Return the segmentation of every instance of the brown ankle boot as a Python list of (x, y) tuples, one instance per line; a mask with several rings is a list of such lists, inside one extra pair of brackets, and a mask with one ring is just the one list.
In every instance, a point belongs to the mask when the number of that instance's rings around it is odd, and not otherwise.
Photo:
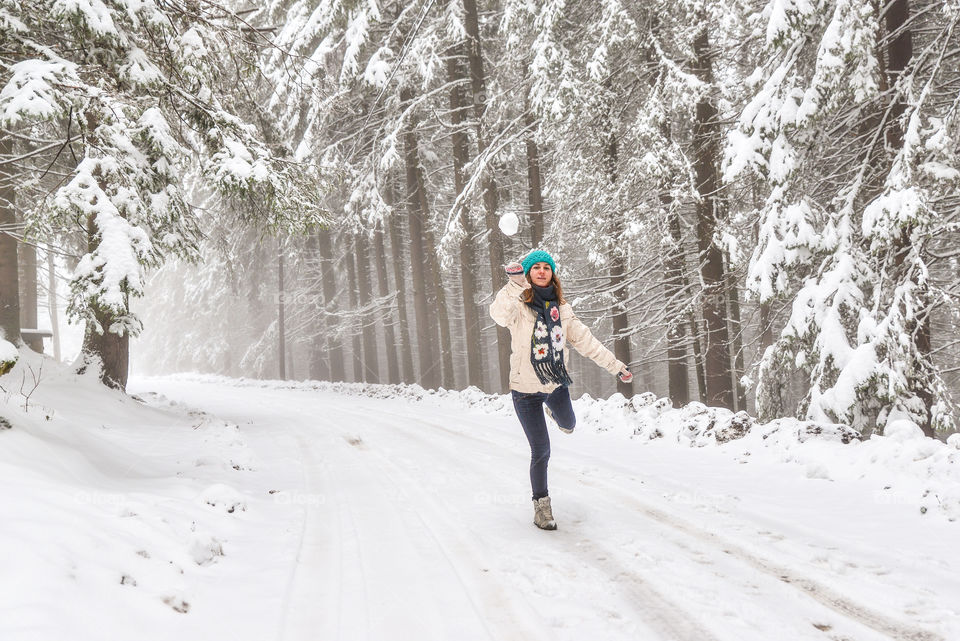
[(534, 507), (535, 511), (534, 518), (534, 524), (541, 529), (550, 530), (558, 529), (553, 517), (550, 497), (546, 496), (534, 501)]

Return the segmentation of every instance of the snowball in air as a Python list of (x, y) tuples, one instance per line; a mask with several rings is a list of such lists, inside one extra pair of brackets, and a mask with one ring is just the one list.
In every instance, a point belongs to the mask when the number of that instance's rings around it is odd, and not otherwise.
[(501, 216), (499, 220), (499, 228), (506, 236), (512, 236), (517, 233), (519, 226), (519, 219), (517, 215), (511, 212), (512, 213), (507, 213)]

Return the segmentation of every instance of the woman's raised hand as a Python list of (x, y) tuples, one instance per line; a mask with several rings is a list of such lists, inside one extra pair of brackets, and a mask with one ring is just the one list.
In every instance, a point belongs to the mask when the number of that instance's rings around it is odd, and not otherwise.
[(518, 262), (512, 262), (503, 267), (510, 280), (520, 285), (525, 288), (529, 287), (530, 285), (524, 274), (522, 265)]
[(628, 367), (624, 366), (618, 374), (619, 380), (628, 385), (632, 381), (633, 375), (630, 371)]

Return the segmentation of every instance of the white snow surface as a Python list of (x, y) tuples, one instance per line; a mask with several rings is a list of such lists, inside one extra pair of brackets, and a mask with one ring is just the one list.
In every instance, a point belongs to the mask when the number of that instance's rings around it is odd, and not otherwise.
[(129, 396), (102, 388), (95, 378), (44, 362), (40, 385), (27, 401), (15, 390), (41, 357), (24, 352), (14, 371), (0, 378), (9, 430), (0, 422), (0, 565), (7, 580), (0, 582), (0, 639), (218, 639), (253, 640), (602, 639), (607, 640), (960, 639), (960, 555), (956, 520), (960, 436), (943, 443), (920, 437), (908, 422), (898, 422), (885, 437), (858, 442), (849, 428), (783, 420), (764, 425), (694, 403), (676, 411), (653, 397), (575, 400), (578, 428), (568, 437), (551, 426), (550, 485), (558, 531), (546, 533), (533, 527), (528, 476), (529, 450), (507, 396), (397, 386), (240, 380), (196, 375), (133, 379)]

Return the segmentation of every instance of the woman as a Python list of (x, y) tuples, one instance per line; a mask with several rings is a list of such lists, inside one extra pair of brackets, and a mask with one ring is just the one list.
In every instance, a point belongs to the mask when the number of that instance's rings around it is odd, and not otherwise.
[(531, 449), (530, 475), (533, 494), (535, 526), (549, 530), (556, 529), (547, 484), (547, 467), (550, 454), (550, 444), (544, 412), (566, 433), (573, 433), (575, 420), (568, 387), (572, 382), (567, 371), (567, 344), (625, 382), (630, 382), (632, 376), (625, 364), (620, 361), (593, 336), (588, 328), (574, 314), (570, 305), (565, 301), (553, 258), (545, 250), (534, 250), (519, 262), (511, 263), (504, 268), (510, 280), (497, 294), (490, 308), (491, 316), (497, 324), (511, 330), (510, 385), (514, 406)]

